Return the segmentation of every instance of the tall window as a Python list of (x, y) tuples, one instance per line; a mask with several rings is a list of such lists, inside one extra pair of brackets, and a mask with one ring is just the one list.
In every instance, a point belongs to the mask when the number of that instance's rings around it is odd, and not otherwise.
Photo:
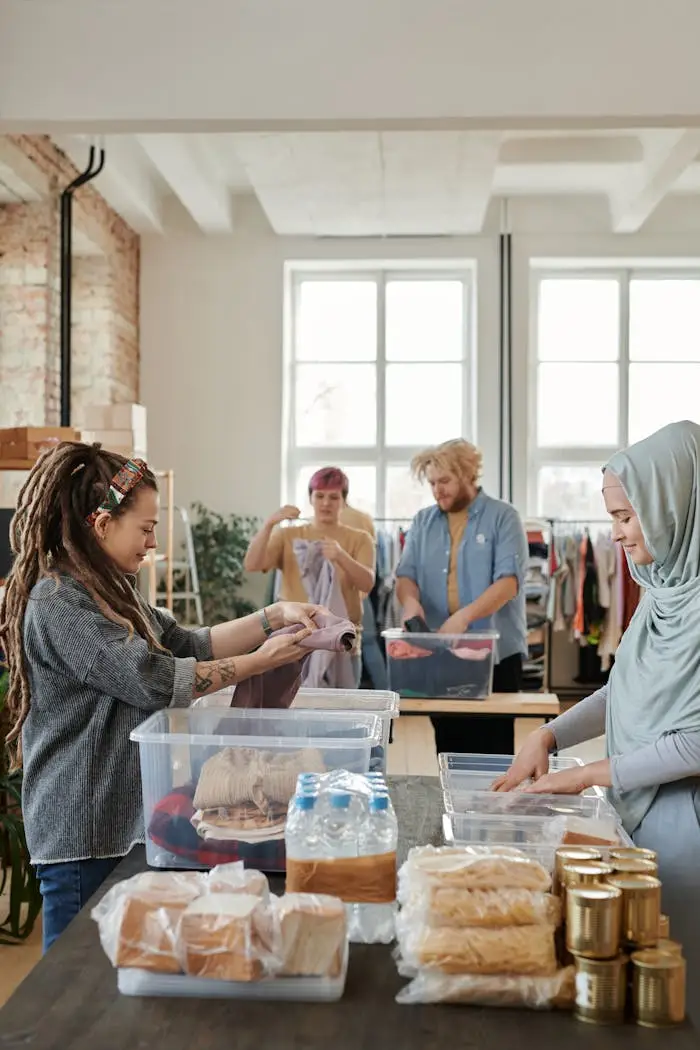
[(528, 502), (533, 514), (594, 520), (603, 516), (601, 466), (616, 449), (639, 440), (671, 421), (683, 419), (700, 420), (700, 275), (695, 273), (661, 273), (610, 270), (580, 273), (538, 273), (534, 287), (536, 366), (531, 369), (530, 426), (531, 466)]
[(431, 501), (429, 491), (413, 482), (407, 467), (413, 454), (427, 445), (458, 436), (473, 437), (470, 407), (471, 381), (472, 278), (467, 266), (454, 271), (300, 272), (292, 273), (291, 350), (288, 361), (286, 495), (303, 508), (308, 506), (307, 486), (309, 477), (320, 465), (338, 465), (349, 475), (351, 504), (381, 519), (406, 519)]

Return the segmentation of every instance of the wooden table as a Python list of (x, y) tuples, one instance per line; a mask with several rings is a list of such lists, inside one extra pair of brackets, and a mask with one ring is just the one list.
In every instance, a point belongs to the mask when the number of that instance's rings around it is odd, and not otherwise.
[[(117, 993), (116, 977), (99, 945), (97, 930), (86, 908), (0, 1011), (0, 1050), (209, 1050), (369, 1050), (393, 1046), (406, 1050), (512, 1050), (522, 1042), (541, 1050), (613, 1050), (634, 1045), (635, 1050), (690, 1050), (698, 1046), (697, 1033), (691, 1027), (669, 1031), (647, 1031), (630, 1026), (606, 1028), (577, 1023), (569, 1014), (431, 1006), (399, 1006), (393, 999), (403, 984), (387, 946), (352, 946), (345, 997), (337, 1004), (298, 1004), (126, 998)], [(390, 784), (401, 828), (400, 860), (415, 843), (440, 842), (440, 789), (433, 778), (393, 778)], [(143, 851), (139, 849), (123, 862), (105, 886), (145, 868)]]
[(484, 700), (401, 698), (401, 716), (410, 714), (410, 718), (401, 718), (394, 723), (392, 743), (389, 756), (390, 772), (413, 775), (435, 775), (437, 768), (434, 733), (430, 719), (431, 714), (455, 714), (473, 717), (496, 716), (511, 719), (513, 723), (515, 751), (517, 751), (528, 733), (560, 713), (560, 704), (556, 694), (528, 693), (495, 694)]

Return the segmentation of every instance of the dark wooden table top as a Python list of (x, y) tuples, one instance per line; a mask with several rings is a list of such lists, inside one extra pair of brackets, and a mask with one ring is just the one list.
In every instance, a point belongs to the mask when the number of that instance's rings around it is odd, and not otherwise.
[[(345, 996), (338, 1004), (297, 1004), (185, 999), (141, 999), (119, 996), (115, 974), (100, 947), (96, 928), (86, 908), (0, 1011), (0, 1049), (5, 1050), (149, 1050), (370, 1050), (391, 1045), (401, 1050), (513, 1050), (523, 1040), (535, 1050), (610, 1050), (621, 1047), (688, 1050), (699, 1046), (697, 1032), (689, 1027), (668, 1031), (643, 1030), (632, 1025), (607, 1028), (577, 1023), (570, 1015), (447, 1006), (399, 1006), (393, 1001), (403, 982), (386, 946), (352, 946)], [(440, 842), (440, 790), (436, 778), (393, 777), (392, 790), (402, 829), (402, 854), (415, 843)], [(121, 864), (105, 887), (146, 867), (143, 850), (136, 850)]]

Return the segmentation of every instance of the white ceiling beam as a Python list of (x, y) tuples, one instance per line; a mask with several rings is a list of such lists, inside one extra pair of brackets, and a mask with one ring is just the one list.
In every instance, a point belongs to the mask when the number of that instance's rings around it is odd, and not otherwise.
[(20, 149), (4, 136), (0, 136), (0, 182), (9, 190), (11, 195), (18, 201), (30, 202), (39, 200), (49, 192), (49, 180), (26, 156)]
[(634, 164), (644, 160), (644, 149), (638, 135), (621, 132), (614, 135), (569, 135), (561, 134), (545, 136), (534, 135), (523, 137), (515, 135), (504, 141), (499, 154), (499, 165), (510, 166), (605, 165)]
[(686, 170), (696, 159), (700, 151), (700, 130), (685, 130), (681, 131), (660, 131), (648, 136), (646, 156), (639, 178), (628, 191), (611, 196), (611, 208), (612, 228), (615, 233), (634, 233), (640, 229)]
[(84, 170), (88, 160), (88, 152), (91, 145), (103, 146), (106, 154), (105, 166), (94, 183), (94, 187), (109, 205), (138, 233), (163, 232), (162, 205), (151, 163), (133, 137), (116, 135), (97, 139), (85, 135), (77, 136), (54, 136), (54, 142), (69, 158), (79, 171)]
[(170, 134), (137, 135), (139, 143), (184, 206), (201, 229), (207, 233), (231, 233), (233, 228), (233, 217), (231, 196), (227, 186), (217, 179), (208, 168), (202, 155), (188, 143), (186, 137)]

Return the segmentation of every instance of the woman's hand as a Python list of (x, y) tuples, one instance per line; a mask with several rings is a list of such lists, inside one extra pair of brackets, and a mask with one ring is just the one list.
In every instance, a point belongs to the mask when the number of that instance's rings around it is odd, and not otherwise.
[(281, 601), (267, 608), (266, 612), (270, 625), (274, 631), (285, 627), (300, 624), (311, 631), (319, 628), (315, 618), (320, 614), (329, 614), (329, 611), (321, 606), (306, 603), (290, 602)]
[(525, 791), (529, 793), (550, 794), (579, 794), (591, 787), (610, 787), (612, 783), (610, 762), (607, 758), (599, 761), (582, 766), (578, 766), (555, 773), (548, 774), (542, 777), (535, 783), (526, 787)]
[(525, 781), (531, 778), (537, 782), (549, 772), (549, 755), (556, 743), (553, 733), (545, 727), (532, 733), (519, 752), (507, 773), (497, 779), (492, 786), (493, 791), (511, 791), (518, 787)]
[(324, 558), (332, 564), (336, 564), (341, 561), (344, 553), (343, 549), (335, 539), (324, 538), (322, 542), (322, 551)]
[(267, 640), (260, 648), (255, 655), (259, 658), (261, 669), (260, 673), (300, 661), (305, 656), (309, 654), (309, 650), (301, 647), (300, 643), (312, 633), (311, 629), (306, 628), (294, 634), (281, 635)]
[(278, 525), (287, 520), (295, 520), (299, 518), (301, 514), (300, 509), (293, 505), (285, 505), (272, 514), (267, 520), (267, 524), (271, 527)]

